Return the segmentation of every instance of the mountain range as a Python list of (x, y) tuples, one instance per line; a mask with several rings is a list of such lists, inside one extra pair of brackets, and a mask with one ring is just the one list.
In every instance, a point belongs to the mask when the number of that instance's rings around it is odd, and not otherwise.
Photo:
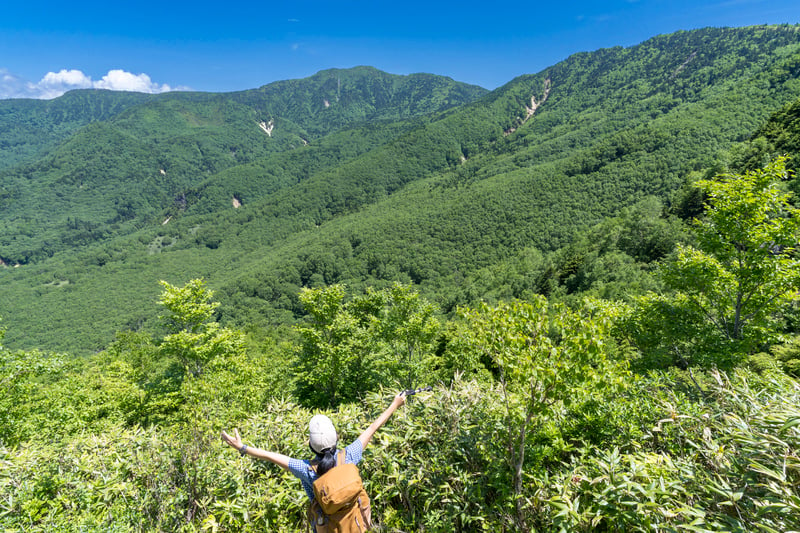
[[(179, 284), (203, 276), (221, 301), (218, 319), (255, 332), (291, 323), (304, 313), (297, 296), (301, 287), (343, 282), (355, 289), (401, 281), (414, 284), (445, 312), (470, 301), (542, 292), (554, 271), (566, 280), (568, 250), (603, 222), (646, 206), (663, 220), (676, 212), (686, 184), (696, 177), (763, 160), (789, 148), (769, 126), (776, 116), (791, 116), (800, 95), (800, 25), (710, 28), (657, 36), (638, 45), (577, 54), (536, 74), (524, 74), (492, 92), (432, 74), (391, 75), (369, 67), (327, 70), (306, 79), (283, 81), (236, 93), (167, 93), (160, 96), (81, 89), (50, 101), (0, 100), (0, 281), (3, 287), (0, 309), (8, 347), (62, 350), (78, 354), (104, 349), (117, 331), (155, 327), (160, 279)], [(630, 262), (644, 269), (659, 256), (637, 257), (631, 252)]]

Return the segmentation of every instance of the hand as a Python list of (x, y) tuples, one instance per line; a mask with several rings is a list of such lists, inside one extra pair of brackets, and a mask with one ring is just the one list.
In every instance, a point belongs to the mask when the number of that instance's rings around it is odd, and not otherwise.
[(221, 433), (222, 440), (227, 444), (232, 447), (238, 450), (242, 448), (243, 444), (241, 438), (239, 434), (238, 429), (234, 428), (234, 435), (236, 436), (231, 436), (223, 430)]
[(405, 391), (401, 391), (401, 392), (397, 394), (392, 402), (395, 407), (399, 407), (403, 405), (406, 401), (406, 398)]

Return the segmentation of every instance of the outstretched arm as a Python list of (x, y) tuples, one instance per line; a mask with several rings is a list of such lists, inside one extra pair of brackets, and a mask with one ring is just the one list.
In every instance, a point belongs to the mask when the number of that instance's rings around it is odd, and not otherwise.
[(236, 449), (242, 453), (258, 459), (269, 461), (285, 469), (288, 469), (289, 457), (285, 455), (260, 449), (255, 447), (245, 446), (243, 444), (237, 428), (235, 429), (233, 437), (223, 430), (221, 434), (223, 441), (230, 446)]
[(362, 449), (365, 449), (376, 431), (389, 419), (396, 409), (405, 403), (405, 392), (398, 393), (388, 408), (358, 437), (362, 445)]

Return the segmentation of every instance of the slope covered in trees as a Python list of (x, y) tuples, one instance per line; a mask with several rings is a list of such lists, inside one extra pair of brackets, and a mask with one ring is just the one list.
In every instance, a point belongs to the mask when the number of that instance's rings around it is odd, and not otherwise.
[(0, 100), (0, 170), (35, 160), (54, 148), (65, 139), (90, 122), (108, 119), (127, 108), (144, 101), (149, 97), (138, 93), (119, 93), (75, 90), (60, 98), (49, 101), (29, 100)]
[[(324, 72), (306, 81), (281, 82), (287, 96), (278, 96), (275, 86), (233, 95), (164, 95), (83, 129), (42, 160), (6, 171), (2, 180), (3, 215), (8, 229), (1, 238), (0, 255), (7, 264), (23, 263), (23, 267), (2, 271), (10, 297), (0, 304), (1, 314), (19, 323), (30, 342), (51, 347), (102, 348), (120, 326), (145, 323), (152, 315), (135, 294), (154, 294), (153, 277), (178, 281), (201, 275), (222, 290), (223, 320), (262, 325), (293, 320), (302, 311), (296, 297), (300, 287), (322, 283), (383, 284), (398, 280), (414, 282), (445, 309), (488, 294), (466, 282), (478, 272), (525, 250), (546, 255), (571, 243), (581, 231), (651, 196), (665, 203), (692, 173), (729, 165), (727, 149), (750, 136), (767, 117), (798, 95), (798, 29), (790, 26), (737, 29), (708, 29), (657, 37), (639, 45), (579, 54), (538, 74), (522, 76), (473, 103), (455, 104), (483, 93), (429, 76), (393, 77), (366, 68)], [(518, 295), (543, 289), (531, 280), (515, 288), (499, 287), (493, 292)], [(106, 317), (78, 337), (66, 333), (97, 314)], [(543, 274), (550, 266), (539, 258), (531, 268)], [(274, 120), (271, 136), (259, 127)], [(64, 317), (52, 317), (51, 309), (63, 309)], [(9, 343), (24, 340), (9, 332)], [(436, 113), (402, 118), (425, 110)], [(425, 93), (422, 105), (411, 97)]]
[[(752, 344), (733, 341), (710, 352), (694, 330), (660, 317), (658, 329), (645, 329), (660, 341), (695, 347), (695, 361), (683, 370), (657, 370), (659, 350), (640, 342), (643, 327), (650, 328), (650, 295), (629, 304), (590, 298), (570, 307), (542, 296), (459, 309), (453, 319), (441, 320), (432, 304), (403, 284), (350, 296), (341, 284), (303, 290), (300, 298), (309, 318), (298, 328), (298, 339), (286, 334), (254, 344), (241, 332), (212, 320), (218, 304), (201, 279), (181, 287), (162, 282), (163, 333), (126, 332), (99, 355), (70, 361), (51, 353), (0, 350), (2, 493), (0, 521), (5, 527), (37, 531), (57, 529), (178, 530), (296, 531), (303, 528), (304, 507), (297, 481), (237, 456), (217, 439), (221, 428), (241, 427), (247, 443), (298, 458), (307, 454), (305, 434), (311, 406), (330, 409), (344, 441), (353, 438), (382, 406), (390, 390), (437, 382), (430, 395), (418, 396), (380, 434), (361, 465), (378, 524), (406, 531), (543, 530), (597, 531), (747, 530), (786, 531), (798, 528), (800, 417), (795, 366), (781, 365), (781, 358), (752, 353)], [(751, 189), (776, 191), (785, 175), (780, 159), (766, 169), (721, 177), (701, 185), (726, 191), (706, 208), (705, 225), (725, 224), (721, 241), (737, 234), (724, 215), (734, 204), (744, 207), (739, 218), (755, 234), (764, 229), (783, 231), (789, 244), (800, 238), (797, 210), (787, 205), (785, 195), (753, 195)], [(800, 270), (795, 250), (786, 246), (760, 262), (778, 262), (793, 279), (779, 288), (789, 299), (764, 312), (770, 318), (747, 333), (785, 339), (772, 347), (798, 357), (796, 322), (785, 321)], [(697, 319), (701, 335), (719, 324), (714, 317), (703, 318), (679, 290), (665, 295), (677, 315)], [(698, 249), (721, 261), (727, 253), (717, 242), (709, 242), (698, 229)], [(719, 297), (715, 283), (695, 283), (686, 275), (684, 285), (707, 298)], [(770, 267), (742, 274), (774, 289)], [(663, 277), (686, 264), (680, 252), (664, 261)]]
[[(192, 188), (226, 169), (252, 162), (270, 154), (297, 149), (334, 130), (372, 120), (405, 118), (444, 109), (475, 99), (486, 91), (437, 76), (396, 76), (361, 68), (335, 72), (339, 88), (331, 88), (325, 72), (308, 79), (279, 83), (280, 91), (270, 87), (230, 95), (175, 93), (153, 96), (118, 95), (101, 91), (78, 91), (47, 103), (23, 101), (3, 102), (10, 132), (19, 132), (8, 143), (25, 143), (27, 134), (19, 129), (30, 126), (31, 134), (42, 139), (39, 159), (0, 171), (2, 219), (6, 229), (2, 237), (0, 256), (7, 262), (26, 264), (42, 260), (58, 251), (108, 239), (157, 221), (161, 214), (186, 207)], [(62, 131), (71, 135), (51, 151), (49, 139)], [(360, 90), (370, 79), (369, 92)]]

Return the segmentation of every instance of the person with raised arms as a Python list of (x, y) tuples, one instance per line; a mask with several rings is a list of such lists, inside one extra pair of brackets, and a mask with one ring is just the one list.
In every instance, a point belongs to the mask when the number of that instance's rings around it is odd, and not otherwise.
[[(241, 455), (271, 462), (291, 472), (299, 479), (310, 501), (309, 518), (316, 533), (331, 531), (366, 531), (371, 527), (370, 506), (368, 497), (364, 491), (356, 468), (338, 468), (341, 485), (357, 485), (356, 489), (346, 488), (341, 502), (329, 500), (336, 500), (339, 490), (333, 471), (336, 466), (356, 465), (361, 461), (363, 452), (378, 429), (382, 427), (397, 409), (405, 403), (408, 390), (397, 394), (390, 405), (351, 443), (344, 450), (338, 450), (338, 436), (332, 421), (327, 416), (319, 414), (312, 417), (309, 423), (309, 446), (315, 457), (310, 460), (295, 459), (279, 453), (266, 450), (244, 444), (236, 428), (232, 436), (223, 430), (221, 434), (223, 442), (239, 451)], [(327, 496), (318, 498), (320, 487)], [(322, 479), (327, 472), (332, 472), (331, 476)], [(357, 476), (357, 483), (353, 482), (352, 476)], [(320, 485), (327, 482), (327, 486)]]

